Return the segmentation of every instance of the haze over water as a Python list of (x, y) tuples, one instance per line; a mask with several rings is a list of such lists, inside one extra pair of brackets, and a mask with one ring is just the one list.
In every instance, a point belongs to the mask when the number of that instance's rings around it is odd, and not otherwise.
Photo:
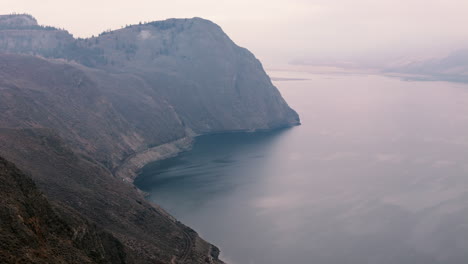
[(159, 204), (184, 223), (198, 231), (203, 237), (221, 248), (223, 259), (233, 264), (253, 263), (258, 264), (310, 263), (341, 264), (396, 264), (467, 263), (468, 256), (468, 85), (442, 82), (412, 82), (375, 75), (324, 75), (303, 73), (269, 72), (274, 77), (309, 79), (274, 82), (287, 101), (301, 116), (302, 126), (269, 133), (228, 134), (204, 136), (198, 138), (192, 151), (184, 153), (175, 158), (147, 165), (136, 182), (137, 186), (151, 194), (149, 198)]

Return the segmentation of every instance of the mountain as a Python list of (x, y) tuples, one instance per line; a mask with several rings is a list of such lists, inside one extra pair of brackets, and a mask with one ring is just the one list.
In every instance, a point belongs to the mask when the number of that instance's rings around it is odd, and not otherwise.
[(425, 79), (441, 80), (463, 82), (468, 82), (468, 50), (459, 50), (454, 52), (453, 52), (447, 56), (438, 58), (411, 60), (405, 60), (397, 63), (393, 63), (393, 65), (386, 67), (385, 72), (392, 72), (421, 75)]
[[(110, 169), (114, 169), (128, 156), (145, 150), (150, 146), (155, 146), (195, 135), (231, 131), (247, 131), (272, 129), (299, 124), (299, 117), (285, 102), (264, 71), (259, 61), (248, 51), (235, 45), (214, 23), (199, 18), (191, 19), (174, 19), (129, 27), (113, 32), (108, 32), (96, 38), (75, 40), (61, 36), (68, 33), (58, 29), (24, 28), (11, 29), (0, 31), (0, 52), (12, 54), (40, 54), (43, 58), (35, 56), (2, 56), (0, 64), (4, 85), (16, 86), (15, 81), (20, 80), (27, 82), (30, 89), (10, 89), (9, 93), (35, 93), (27, 95), (28, 107), (42, 109), (30, 109), (29, 113), (44, 112), (33, 116), (14, 118), (13, 122), (23, 122), (30, 119), (42, 126), (52, 128), (82, 151), (93, 156)], [(42, 120), (48, 111), (61, 114)], [(25, 95), (14, 97), (24, 99)]]
[[(260, 62), (247, 50), (239, 47), (214, 23), (199, 18), (187, 19), (174, 19), (131, 26), (87, 39), (76, 39), (65, 30), (39, 25), (31, 15), (0, 15), (0, 155), (16, 164), (18, 168), (30, 175), (52, 203), (62, 205), (74, 214), (70, 219), (84, 219), (101, 232), (113, 237), (122, 245), (122, 263), (222, 263), (218, 258), (219, 250), (201, 239), (194, 231), (180, 223), (159, 207), (144, 200), (144, 194), (131, 184), (139, 169), (149, 162), (169, 157), (190, 148), (194, 137), (202, 134), (276, 129), (300, 124), (298, 114), (289, 107), (264, 71)], [(114, 263), (105, 259), (100, 263)]]

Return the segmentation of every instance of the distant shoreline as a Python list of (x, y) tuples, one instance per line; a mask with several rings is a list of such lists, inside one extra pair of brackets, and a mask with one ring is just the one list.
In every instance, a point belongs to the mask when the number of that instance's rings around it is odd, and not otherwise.
[(309, 80), (311, 79), (303, 78), (291, 78), (275, 77), (271, 77), (271, 80), (274, 81), (302, 81)]

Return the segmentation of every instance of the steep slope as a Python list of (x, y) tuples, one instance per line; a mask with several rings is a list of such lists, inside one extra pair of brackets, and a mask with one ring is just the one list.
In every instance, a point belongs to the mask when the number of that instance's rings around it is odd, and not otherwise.
[[(215, 23), (199, 18), (191, 19), (173, 19), (132, 26), (102, 35), (94, 40), (85, 40), (91, 47), (103, 50), (104, 56), (110, 63), (97, 66), (109, 70), (134, 72), (146, 79), (162, 95), (172, 104), (186, 126), (198, 133), (209, 133), (223, 131), (266, 129), (295, 125), (300, 122), (296, 113), (290, 109), (263, 69), (261, 64), (248, 50), (238, 47)], [(81, 40), (80, 45), (85, 45)]]
[(117, 238), (122, 243), (127, 263), (222, 263), (218, 259), (219, 250), (201, 239), (194, 231), (180, 223), (155, 205), (149, 204), (131, 182), (139, 169), (147, 163), (189, 149), (194, 135), (232, 131), (250, 131), (280, 128), (299, 124), (298, 114), (289, 107), (264, 71), (260, 62), (248, 51), (235, 45), (217, 25), (202, 19), (177, 19), (132, 26), (88, 39), (75, 39), (66, 31), (50, 27), (39, 26), (33, 17), (26, 15), (0, 16), (0, 154), (13, 162), (32, 177), (52, 201), (62, 204), (80, 216), (68, 218), (70, 222), (81, 217)]
[(40, 188), (53, 200), (64, 204), (74, 209), (99, 227), (112, 234), (123, 244), (127, 263), (168, 263), (173, 259), (180, 263), (204, 263), (206, 259), (211, 263), (222, 263), (217, 260), (219, 250), (199, 238), (194, 231), (178, 222), (158, 207), (148, 203), (140, 192), (112, 176), (107, 170), (88, 157), (77, 155), (55, 134), (48, 129), (5, 129), (0, 129), (0, 155), (14, 162), (18, 167), (32, 175)]
[[(188, 135), (230, 131), (243, 131), (269, 129), (299, 124), (299, 117), (286, 103), (263, 70), (259, 61), (248, 51), (235, 45), (216, 24), (202, 19), (177, 19), (132, 26), (91, 39), (75, 40), (66, 31), (41, 27), (28, 15), (23, 20), (30, 21), (29, 26), (19, 26), (15, 23), (10, 22), (3, 26), (9, 30), (1, 30), (2, 21), (10, 21), (16, 16), (5, 16), (0, 21), (0, 52), (26, 54), (38, 54), (51, 58), (61, 58), (95, 67), (94, 69), (62, 61), (48, 61), (25, 57), (9, 57), (4, 55), (0, 61), (4, 84), (27, 87), (35, 93), (42, 93), (42, 97), (30, 96), (34, 101), (49, 100), (34, 104), (43, 106), (43, 111), (66, 114), (56, 115), (56, 121), (64, 125), (58, 129), (59, 134), (67, 139), (73, 138), (81, 150), (95, 152), (95, 157), (110, 169), (115, 169), (124, 158), (153, 146), (164, 144), (187, 136), (184, 132), (191, 131)], [(112, 135), (119, 131), (127, 131), (109, 140), (97, 137), (96, 130), (100, 134)], [(49, 119), (47, 125), (40, 122), (40, 126), (56, 128)], [(59, 32), (69, 35), (63, 38), (55, 36)], [(15, 85), (16, 80), (21, 80), (26, 83)], [(102, 113), (100, 121), (94, 113)], [(49, 37), (55, 41), (41, 42)], [(36, 116), (45, 117), (40, 111)], [(68, 96), (71, 91), (75, 96)], [(27, 117), (37, 122), (36, 118)], [(20, 122), (26, 119), (18, 118)]]
[[(289, 107), (264, 71), (260, 62), (247, 50), (236, 45), (215, 23), (199, 18), (191, 19), (172, 19), (131, 26), (123, 29), (104, 33), (95, 38), (72, 40), (66, 38), (52, 37), (57, 41), (44, 45), (35, 41), (44, 38), (21, 27), (11, 30), (1, 30), (4, 48), (0, 45), (0, 52), (28, 54), (38, 54), (50, 58), (61, 58), (78, 62), (84, 65), (102, 69), (116, 73), (128, 72), (139, 76), (174, 108), (186, 126), (197, 133), (206, 133), (243, 130), (268, 129), (300, 124), (298, 115)], [(29, 46), (24, 44), (24, 38), (17, 35), (30, 37)], [(66, 32), (62, 30), (37, 30), (35, 31)], [(23, 47), (18, 50), (11, 47)]]
[(107, 263), (124, 263), (125, 257), (122, 244), (110, 234), (97, 229), (94, 225), (89, 223), (72, 210), (59, 204), (51, 205), (42, 193), (37, 190), (35, 185), (31, 179), (20, 171), (11, 163), (0, 157), (0, 263)]
[(110, 169), (114, 168), (126, 157), (141, 150), (185, 137), (185, 129), (171, 106), (143, 81), (134, 75), (124, 74), (112, 74), (64, 62), (41, 59), (37, 57), (20, 55), (0, 55), (0, 127), (23, 128), (51, 128), (70, 143), (77, 150), (91, 156)]
[[(131, 180), (142, 165), (159, 157), (158, 153), (148, 152), (149, 148), (200, 134), (233, 131), (247, 131), (273, 129), (299, 124), (299, 117), (287, 104), (264, 71), (259, 61), (248, 51), (235, 45), (218, 26), (209, 21), (198, 18), (190, 19), (174, 19), (129, 27), (103, 34), (96, 38), (74, 40), (66, 31), (39, 26), (31, 16), (2, 16), (0, 23), (1, 42), (0, 51), (13, 55), (0, 55), (1, 92), (6, 94), (1, 105), (9, 106), (8, 112), (4, 112), (0, 122), (2, 127), (50, 127), (79, 150), (91, 156), (121, 177)], [(61, 58), (66, 60), (48, 60), (31, 57), (11, 54), (38, 54), (50, 58)], [(58, 31), (69, 36), (64, 38), (57, 37)], [(50, 36), (54, 41), (42, 43)], [(139, 153), (144, 153), (145, 157), (141, 158)]]

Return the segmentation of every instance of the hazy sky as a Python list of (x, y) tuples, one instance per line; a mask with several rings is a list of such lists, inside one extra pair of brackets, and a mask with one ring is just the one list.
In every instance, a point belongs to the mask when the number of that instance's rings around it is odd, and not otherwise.
[(84, 37), (99, 33), (107, 29), (117, 29), (123, 25), (176, 17), (201, 17), (209, 19), (222, 26), (235, 42), (250, 49), (262, 60), (268, 63), (286, 62), (297, 58), (329, 58), (350, 59), (412, 53), (416, 55), (428, 55), (468, 46), (468, 0), (163, 0), (40, 0), (0, 0), (0, 13), (25, 12), (33, 14), (41, 23), (66, 28), (76, 36)]

